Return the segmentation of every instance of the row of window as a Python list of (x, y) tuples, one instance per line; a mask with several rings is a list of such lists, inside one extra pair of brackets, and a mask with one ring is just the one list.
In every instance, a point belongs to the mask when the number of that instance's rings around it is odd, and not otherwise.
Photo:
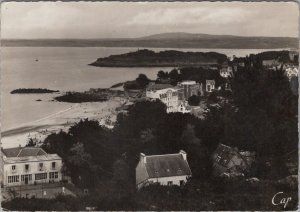
[(174, 93), (166, 93), (158, 95), (160, 96), (160, 99), (165, 98), (169, 98), (178, 96), (178, 93), (176, 92), (172, 92)]
[[(20, 181), (20, 176), (18, 175), (14, 176), (8, 176), (8, 183), (15, 183)], [(43, 180), (47, 179), (47, 173), (37, 173), (39, 174), (35, 174), (35, 180)], [(27, 174), (29, 175), (21, 175), (21, 180), (22, 182), (27, 181), (32, 181), (32, 174)], [(49, 172), (49, 179), (57, 179), (58, 177), (58, 172)]]
[[(44, 168), (44, 164), (43, 163), (39, 163), (38, 168), (38, 170), (43, 170)], [(56, 168), (56, 162), (52, 162), (51, 164), (51, 168), (54, 169)], [(25, 171), (29, 171), (29, 164), (26, 164), (24, 165)], [(11, 168), (12, 171), (15, 171), (16, 169), (16, 165), (12, 165)]]

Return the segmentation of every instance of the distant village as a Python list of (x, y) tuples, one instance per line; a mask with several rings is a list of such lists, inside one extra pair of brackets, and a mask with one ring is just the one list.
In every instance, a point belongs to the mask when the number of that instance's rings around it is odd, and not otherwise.
[[(167, 114), (178, 113), (191, 115), (198, 119), (204, 119), (211, 108), (217, 108), (228, 100), (224, 97), (214, 97), (215, 92), (232, 92), (230, 80), (239, 68), (249, 66), (247, 58), (240, 58), (233, 56), (224, 63), (218, 66), (214, 65), (201, 67), (207, 71), (216, 72), (220, 75), (216, 78), (212, 75), (201, 76), (201, 80), (193, 79), (176, 78), (181, 68), (174, 72), (175, 77), (169, 77), (162, 71), (155, 81), (142, 78), (147, 82), (140, 88), (127, 88), (124, 82), (124, 91), (89, 90), (93, 93), (102, 93), (107, 92), (107, 95), (114, 95), (124, 98), (124, 103), (116, 112), (126, 115), (133, 104), (145, 101), (154, 102), (159, 100), (165, 105)], [(56, 198), (58, 194), (76, 196), (89, 194), (90, 188), (78, 188), (72, 181), (71, 174), (67, 164), (58, 152), (47, 152), (43, 145), (29, 145), (24, 147), (1, 149), (2, 157), (1, 184), (3, 200), (7, 201), (18, 197), (30, 199), (35, 198), (51, 199)], [(139, 151), (139, 157), (136, 161), (135, 176), (135, 187), (138, 191), (150, 185), (157, 184), (165, 186), (175, 186), (182, 187), (193, 178), (194, 171), (190, 163), (190, 156), (184, 148), (179, 151), (166, 154), (148, 154)], [(220, 142), (207, 160), (212, 160), (212, 172), (214, 177), (229, 179), (246, 176), (250, 171), (252, 164), (256, 163), (257, 152), (240, 149), (234, 146), (229, 146)], [(273, 57), (272, 53), (263, 55), (264, 59), (260, 61), (264, 68), (272, 70), (283, 69), (289, 81), (294, 95), (298, 95), (298, 52), (290, 51), (282, 57)], [(102, 125), (110, 129), (114, 128), (114, 122), (107, 120)], [(246, 180), (251, 183), (259, 182), (259, 178), (251, 177)], [(250, 61), (254, 61), (257, 55), (249, 55)], [(89, 210), (97, 209), (94, 207), (84, 209)], [(81, 160), (86, 156), (82, 153), (82, 158), (76, 160)], [(78, 146), (77, 153), (81, 151)], [(85, 160), (89, 160), (89, 155)]]

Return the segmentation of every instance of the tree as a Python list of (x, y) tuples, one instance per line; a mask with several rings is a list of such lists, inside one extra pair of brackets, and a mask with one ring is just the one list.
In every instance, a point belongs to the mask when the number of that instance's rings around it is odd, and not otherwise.
[[(296, 99), (291, 90), (289, 82), (282, 69), (271, 70), (263, 68), (260, 59), (253, 56), (245, 59), (245, 67), (241, 67), (235, 72), (233, 77), (230, 79), (232, 91), (232, 102), (235, 106), (235, 110), (230, 113), (225, 114), (227, 118), (225, 123), (226, 127), (224, 138), (225, 142), (232, 146), (236, 146), (240, 149), (256, 151), (257, 155), (257, 165), (263, 167), (266, 162), (271, 163), (272, 173), (267, 173), (263, 174), (263, 171), (257, 173), (267, 177), (278, 178), (284, 175), (285, 161), (279, 158), (296, 148), (298, 140), (297, 135), (297, 111), (296, 107), (297, 103)], [(259, 169), (264, 171), (264, 168)]]
[(148, 85), (150, 81), (146, 75), (144, 74), (139, 74), (139, 75), (136, 79), (137, 84), (142, 88), (144, 88)]
[(177, 69), (172, 69), (169, 74), (169, 76), (171, 80), (171, 84), (175, 86), (179, 82), (181, 77)]
[(35, 138), (29, 138), (27, 142), (26, 147), (35, 147), (38, 142), (39, 141)]
[(69, 163), (73, 165), (74, 166), (82, 167), (87, 165), (89, 166), (91, 162), (91, 155), (85, 152), (84, 147), (82, 143), (76, 143), (70, 150), (70, 155), (68, 159)]
[(199, 106), (200, 101), (200, 97), (195, 95), (192, 95), (192, 96), (188, 98), (188, 104), (194, 106)]
[(163, 79), (168, 78), (168, 72), (164, 72), (163, 70), (160, 70), (157, 75), (157, 76), (159, 79)]

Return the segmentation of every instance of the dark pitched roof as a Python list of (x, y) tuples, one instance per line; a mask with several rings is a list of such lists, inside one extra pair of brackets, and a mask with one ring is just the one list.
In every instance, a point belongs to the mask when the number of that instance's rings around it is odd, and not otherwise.
[(185, 160), (181, 154), (169, 154), (165, 155), (160, 155), (146, 156), (146, 164), (145, 164), (148, 174), (149, 178), (167, 177), (174, 176), (191, 175), (191, 171), (187, 161)]
[(14, 148), (2, 149), (2, 151), (6, 157), (26, 157), (33, 156), (46, 155), (47, 153), (42, 149), (38, 147), (16, 147), (18, 148)]
[(21, 147), (18, 147), (14, 148), (2, 149), (3, 154), (7, 157), (17, 157), (17, 156), (19, 153), (21, 149)]

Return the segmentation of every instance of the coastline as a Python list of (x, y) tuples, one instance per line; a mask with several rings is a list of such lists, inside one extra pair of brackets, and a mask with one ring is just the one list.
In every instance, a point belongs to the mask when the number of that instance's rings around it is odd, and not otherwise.
[(77, 103), (66, 109), (34, 121), (15, 128), (9, 129), (1, 133), (1, 143), (3, 148), (7, 148), (16, 147), (20, 145), (25, 146), (29, 138), (37, 139), (39, 141), (43, 141), (49, 134), (58, 132), (61, 130), (66, 132), (69, 128), (71, 126), (82, 119), (88, 118), (89, 119), (98, 120), (102, 124), (104, 119), (109, 119), (112, 121), (116, 120), (116, 115), (115, 109), (121, 105), (124, 100), (118, 97), (113, 98), (105, 102), (95, 102)]

